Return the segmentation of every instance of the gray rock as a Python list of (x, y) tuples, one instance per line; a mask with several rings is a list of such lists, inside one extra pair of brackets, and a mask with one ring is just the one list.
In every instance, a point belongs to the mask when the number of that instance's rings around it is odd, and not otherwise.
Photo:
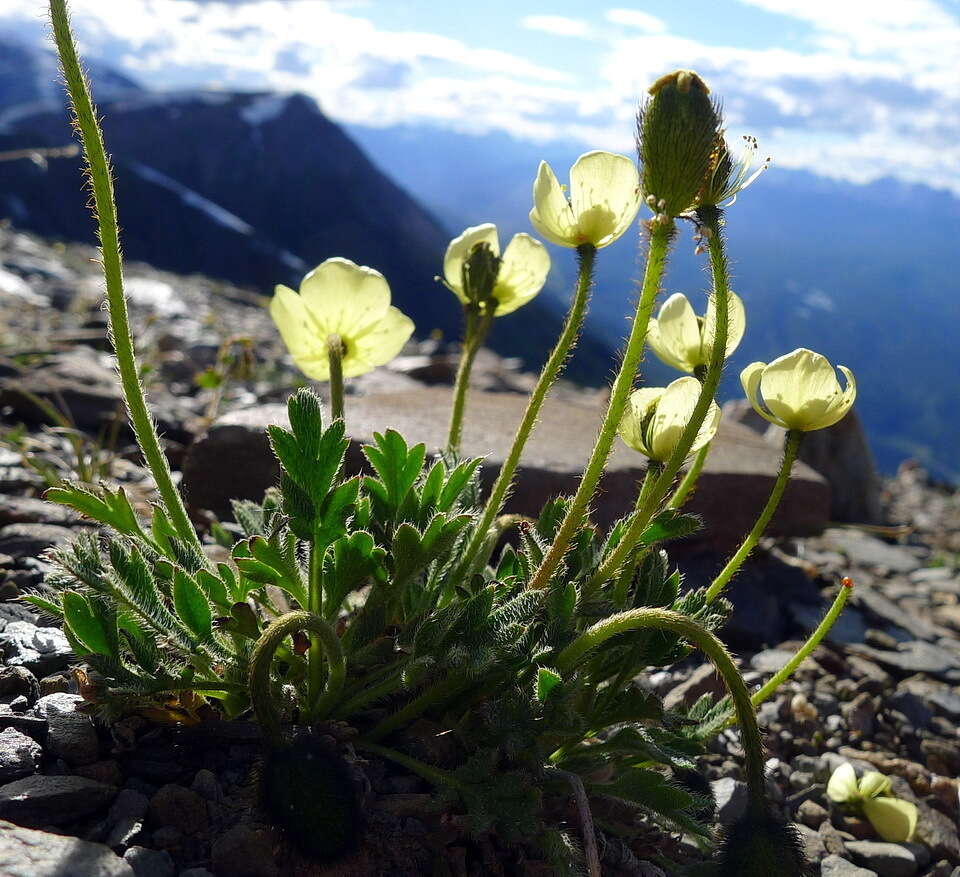
[(54, 524), (42, 523), (13, 523), (0, 528), (0, 551), (16, 557), (35, 557), (49, 548), (64, 544), (74, 537), (74, 532), (70, 528)]
[(865, 584), (861, 584), (853, 589), (852, 602), (865, 611), (866, 615), (887, 624), (904, 629), (913, 637), (929, 641), (937, 640), (939, 633), (936, 627), (902, 606), (889, 599), (877, 590)]
[(795, 655), (792, 651), (777, 649), (768, 649), (754, 655), (750, 660), (750, 667), (760, 673), (769, 674), (773, 674), (779, 671)]
[(42, 758), (42, 749), (36, 741), (13, 728), (6, 728), (0, 732), (0, 783), (7, 783), (34, 773), (39, 769)]
[(796, 826), (803, 844), (805, 857), (809, 862), (814, 863), (819, 862), (827, 856), (828, 852), (823, 840), (820, 836), (818, 832), (801, 823)]
[(278, 877), (280, 871), (274, 860), (273, 849), (275, 838), (273, 832), (263, 827), (242, 824), (234, 827), (216, 839), (211, 847), (212, 869), (216, 877)]
[(17, 523), (33, 523), (48, 524), (69, 527), (79, 524), (82, 520), (76, 512), (65, 506), (46, 501), (41, 498), (15, 495), (0, 495), (0, 526)]
[(724, 825), (733, 824), (745, 812), (748, 801), (748, 791), (746, 783), (729, 777), (724, 777), (711, 783), (711, 789), (715, 798), (718, 821)]
[(840, 855), (830, 854), (821, 861), (821, 877), (881, 877), (875, 871), (862, 868), (839, 856)]
[[(190, 446), (183, 465), (183, 488), (191, 506), (213, 510), (222, 516), (230, 514), (229, 498), (262, 499), (264, 490), (278, 481), (278, 466), (266, 440), (265, 428), (272, 424), (287, 425), (286, 405), (263, 405), (227, 413)], [(687, 508), (709, 522), (709, 538), (724, 550), (737, 543), (753, 524), (770, 491), (779, 463), (779, 453), (755, 433), (739, 424), (724, 422), (713, 442), (703, 474)], [(536, 514), (549, 498), (574, 492), (603, 414), (601, 401), (549, 399), (544, 405), (539, 425), (531, 437), (507, 511)], [(373, 432), (388, 424), (402, 433), (409, 442), (423, 441), (430, 450), (445, 445), (450, 399), (448, 388), (421, 387), (414, 390), (351, 397), (348, 425), (352, 438), (347, 467), (355, 470), (361, 466), (360, 444), (371, 441)], [(470, 414), (463, 440), (462, 454), (485, 457), (482, 477), (488, 486), (494, 479), (513, 438), (527, 402), (521, 394), (473, 391), (470, 397)], [(773, 535), (800, 535), (820, 532), (829, 518), (829, 488), (821, 476), (799, 463), (769, 532)], [(606, 526), (632, 507), (645, 462), (641, 456), (617, 442), (601, 485), (602, 497), (596, 509), (596, 523)]]
[(105, 846), (71, 837), (26, 828), (0, 820), (0, 873), (7, 877), (136, 877), (130, 866)]
[(140, 792), (133, 789), (125, 788), (120, 791), (113, 803), (106, 819), (107, 829), (106, 844), (115, 850), (121, 850), (133, 844), (143, 834), (143, 823), (150, 800)]
[(879, 539), (856, 530), (840, 529), (830, 529), (823, 535), (823, 542), (827, 547), (843, 552), (854, 564), (884, 568), (893, 572), (910, 573), (920, 568), (923, 564), (916, 554), (904, 547), (891, 545)]
[(8, 623), (0, 637), (0, 647), (3, 651), (7, 665), (24, 667), (29, 670), (36, 676), (42, 676), (66, 667), (69, 663), (72, 653), (67, 639), (59, 628), (47, 627), (39, 627), (27, 621), (13, 621)]
[(198, 867), (196, 868), (192, 868), (181, 871), (178, 877), (215, 877), (214, 874), (205, 868)]
[(955, 720), (960, 719), (960, 694), (955, 693), (952, 689), (934, 684), (926, 680), (912, 678), (903, 681), (898, 688), (918, 697), (936, 713), (948, 716)]
[(136, 877), (174, 877), (176, 870), (173, 859), (166, 850), (154, 850), (135, 845), (125, 852), (123, 858), (131, 866)]
[(77, 711), (77, 707), (84, 703), (82, 696), (63, 692), (45, 695), (35, 704), (34, 713), (48, 721), (48, 733), (47, 748), (53, 754), (64, 759), (68, 764), (75, 765), (91, 764), (99, 758), (99, 740), (91, 717), (87, 713)]
[(665, 695), (663, 703), (665, 709), (674, 710), (690, 706), (706, 693), (721, 695), (726, 691), (722, 680), (716, 672), (712, 664), (706, 663), (700, 665), (688, 675), (686, 679), (670, 689)]
[[(863, 643), (866, 637), (868, 626), (862, 613), (856, 608), (848, 604), (836, 622), (826, 636), (827, 641), (842, 645), (848, 645), (858, 643)], [(826, 606), (814, 606), (804, 603), (790, 602), (787, 608), (795, 623), (801, 627), (811, 632), (817, 628), (824, 617)]]
[(918, 813), (918, 820), (914, 840), (928, 847), (935, 858), (948, 858), (952, 860), (960, 859), (960, 838), (958, 834), (956, 823), (944, 814), (922, 801), (917, 801)]
[(151, 824), (157, 827), (174, 827), (187, 834), (204, 834), (208, 827), (208, 815), (206, 803), (196, 792), (176, 784), (168, 784), (161, 787), (151, 799), (148, 808), (148, 818)]
[(61, 825), (95, 813), (108, 805), (117, 794), (117, 788), (78, 776), (49, 776), (37, 774), (0, 786), (0, 818), (33, 827), (41, 825)]
[(861, 840), (847, 842), (846, 847), (856, 863), (877, 872), (885, 877), (915, 877), (920, 867), (912, 851), (898, 844)]
[(882, 650), (859, 644), (851, 646), (856, 652), (881, 664), (908, 673), (925, 673), (950, 679), (960, 678), (960, 659), (956, 653), (939, 646), (924, 642), (910, 641), (898, 645), (898, 651)]

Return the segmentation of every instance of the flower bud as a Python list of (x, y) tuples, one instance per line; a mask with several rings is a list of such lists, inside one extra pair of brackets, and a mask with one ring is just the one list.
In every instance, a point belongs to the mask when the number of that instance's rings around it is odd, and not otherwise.
[(709, 88), (694, 71), (681, 70), (659, 78), (649, 90), (651, 96), (641, 109), (638, 118), (638, 147), (642, 170), (642, 190), (649, 203), (651, 196), (658, 206), (658, 212), (671, 217), (677, 216), (692, 208), (714, 168), (717, 147), (722, 143), (722, 122), (718, 106), (709, 96)]
[(810, 873), (802, 851), (799, 837), (795, 829), (767, 810), (750, 806), (743, 817), (726, 830), (718, 851), (719, 865), (716, 877), (807, 877)]

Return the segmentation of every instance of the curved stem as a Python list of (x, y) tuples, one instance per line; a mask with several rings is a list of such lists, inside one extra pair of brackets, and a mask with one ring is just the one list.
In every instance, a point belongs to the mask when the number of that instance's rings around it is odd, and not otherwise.
[(639, 608), (614, 615), (596, 623), (565, 648), (556, 659), (555, 666), (562, 675), (568, 675), (585, 655), (612, 637), (633, 631), (652, 628), (668, 630), (693, 643), (704, 652), (726, 684), (741, 728), (742, 741), (746, 756), (746, 774), (751, 797), (755, 803), (765, 798), (763, 749), (760, 732), (748, 690), (726, 647), (713, 633), (682, 614), (664, 609)]
[(448, 431), (447, 448), (454, 453), (458, 453), (462, 436), (463, 422), (470, 376), (475, 358), (492, 327), (493, 315), (492, 311), (479, 316), (467, 307), (464, 338), (454, 389), (453, 403)]
[(671, 487), (678, 472), (685, 461), (715, 398), (719, 384), (725, 359), (729, 324), (729, 278), (722, 232), (723, 220), (722, 211), (715, 207), (702, 207), (699, 216), (708, 237), (712, 273), (716, 324), (710, 360), (702, 380), (701, 391), (693, 411), (670, 458), (665, 462), (661, 474), (619, 545), (604, 562), (590, 580), (590, 585), (597, 585), (613, 577), (637, 543)]
[[(796, 653), (768, 682), (752, 695), (751, 700), (754, 707), (758, 707), (777, 691), (782, 683), (786, 681), (816, 648), (837, 621), (853, 590), (853, 582), (849, 579), (844, 579), (840, 591), (820, 624)], [(736, 724), (736, 717), (731, 717), (718, 731)]]
[(352, 744), (357, 750), (364, 751), (395, 762), (435, 786), (446, 786), (460, 790), (465, 788), (464, 783), (450, 772), (427, 764), (410, 756), (388, 747), (366, 741), (357, 741)]
[(344, 382), (342, 365), (343, 349), (343, 342), (340, 334), (330, 334), (327, 339), (327, 352), (328, 356), (331, 416), (333, 420), (344, 420)]
[(263, 728), (265, 736), (273, 742), (280, 742), (280, 719), (272, 693), (270, 682), (270, 672), (274, 654), (286, 636), (298, 631), (306, 630), (315, 633), (329, 665), (325, 688), (319, 697), (313, 696), (313, 713), (321, 717), (341, 693), (346, 673), (345, 658), (338, 638), (332, 628), (319, 616), (307, 611), (297, 610), (279, 617), (264, 630), (254, 647), (250, 660), (249, 677), (250, 696), (255, 713)]
[(683, 506), (698, 480), (710, 450), (711, 443), (707, 443), (697, 453), (693, 461), (667, 504), (667, 509), (679, 509)]
[(789, 480), (791, 469), (796, 458), (803, 433), (797, 430), (790, 430), (787, 434), (781, 465), (774, 485), (766, 504), (751, 531), (720, 573), (714, 580), (706, 592), (707, 603), (711, 602), (719, 596), (723, 589), (740, 569), (743, 563), (752, 551), (765, 531), (781, 500)]
[(596, 251), (592, 245), (584, 244), (577, 248), (579, 260), (579, 270), (576, 290), (560, 336), (543, 369), (531, 394), (513, 443), (492, 488), (481, 519), (474, 532), (455, 577), (462, 578), (470, 575), (474, 563), (485, 542), (489, 530), (499, 512), (508, 493), (523, 451), (538, 417), (546, 396), (557, 378), (579, 334), (585, 315), (592, 282)]
[(116, 357), (121, 386), (133, 431), (169, 517), (179, 537), (202, 553), (200, 540), (188, 516), (182, 499), (172, 479), (171, 472), (147, 404), (139, 373), (124, 291), (121, 251), (112, 177), (101, 131), (85, 77), (81, 68), (70, 27), (66, 0), (50, 0), (50, 12), (53, 32), (73, 113), (74, 122), (82, 143), (98, 227), (102, 269), (105, 281), (110, 327), (109, 335)]
[(582, 526), (590, 503), (605, 467), (642, 357), (649, 321), (666, 264), (670, 242), (675, 232), (675, 227), (671, 221), (666, 223), (654, 222), (651, 227), (644, 279), (635, 314), (621, 365), (612, 387), (607, 409), (595, 445), (576, 492), (550, 548), (528, 585), (530, 589), (545, 588), (559, 565), (578, 528)]

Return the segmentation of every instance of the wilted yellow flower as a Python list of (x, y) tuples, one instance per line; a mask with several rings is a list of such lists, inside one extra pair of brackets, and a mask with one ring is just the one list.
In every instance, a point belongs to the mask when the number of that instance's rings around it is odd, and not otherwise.
[[(647, 339), (652, 350), (664, 363), (685, 372), (693, 373), (698, 366), (704, 366), (709, 363), (716, 330), (716, 316), (713, 295), (709, 300), (705, 317), (697, 317), (687, 297), (680, 293), (675, 293), (664, 302), (656, 318), (650, 321)], [(739, 345), (745, 330), (745, 311), (742, 300), (734, 293), (730, 292), (728, 299), (728, 329), (725, 355), (729, 356)]]
[[(626, 444), (653, 460), (664, 462), (670, 457), (692, 415), (701, 391), (701, 384), (693, 377), (684, 377), (678, 379), (665, 388), (640, 388), (631, 394), (627, 408), (619, 426), (619, 434)], [(707, 415), (689, 451), (691, 455), (713, 439), (719, 425), (721, 413), (716, 403), (712, 401)]]
[[(494, 316), (509, 314), (528, 302), (540, 292), (546, 280), (550, 267), (550, 258), (543, 244), (524, 232), (514, 236), (503, 253), (492, 294), (497, 301)], [(467, 229), (449, 244), (444, 259), (444, 277), (446, 284), (464, 304), (470, 304), (469, 299), (464, 289), (462, 272), (464, 264), (475, 247), (485, 244), (489, 246), (494, 256), (500, 256), (499, 238), (496, 226), (490, 222)]]
[(329, 380), (328, 337), (338, 335), (342, 344), (342, 369), (345, 377), (363, 374), (395, 357), (413, 333), (414, 323), (390, 303), (390, 289), (384, 276), (371, 268), (359, 266), (347, 259), (336, 257), (327, 260), (304, 277), (298, 294), (284, 285), (278, 285), (270, 305), (270, 312), (296, 364), (306, 376), (318, 380)]
[(745, 392), (754, 409), (767, 420), (786, 429), (808, 431), (824, 428), (837, 423), (852, 406), (856, 396), (856, 381), (850, 370), (843, 366), (837, 366), (846, 378), (847, 386), (842, 391), (832, 366), (826, 358), (805, 348), (800, 348), (767, 364), (756, 361), (742, 370), (740, 378)]
[(834, 771), (827, 785), (827, 796), (835, 802), (852, 806), (862, 811), (882, 839), (894, 843), (906, 842), (911, 838), (916, 828), (918, 812), (915, 804), (892, 796), (892, 784), (889, 778), (875, 771), (866, 771), (858, 783), (853, 766), (847, 761)]
[(584, 244), (591, 244), (598, 248), (606, 246), (619, 238), (632, 224), (640, 206), (639, 175), (634, 162), (625, 156), (602, 151), (593, 151), (580, 156), (570, 170), (570, 200), (548, 163), (541, 161), (533, 191), (534, 206), (529, 215), (531, 222), (540, 234), (557, 245), (574, 248)]

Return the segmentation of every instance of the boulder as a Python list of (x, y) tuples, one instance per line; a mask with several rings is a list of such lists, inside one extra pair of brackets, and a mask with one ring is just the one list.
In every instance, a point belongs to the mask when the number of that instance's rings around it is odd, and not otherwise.
[(103, 877), (136, 877), (130, 865), (105, 846), (76, 838), (26, 828), (0, 820), (0, 873), (9, 877)]
[[(266, 488), (277, 483), (279, 471), (264, 430), (271, 424), (287, 425), (286, 405), (269, 404), (233, 411), (219, 418), (189, 447), (183, 466), (183, 487), (190, 506), (230, 516), (230, 498), (261, 499)], [(779, 465), (779, 453), (755, 432), (735, 422), (724, 422), (714, 441), (697, 489), (686, 507), (707, 521), (706, 535), (723, 551), (738, 542), (752, 525), (769, 494)], [(528, 443), (507, 510), (533, 515), (552, 497), (573, 493), (593, 445), (604, 410), (597, 394), (581, 397), (566, 395), (546, 402), (537, 427)], [(360, 445), (371, 441), (373, 432), (395, 428), (410, 442), (424, 442), (431, 451), (445, 444), (451, 391), (438, 387), (423, 387), (400, 392), (349, 397), (345, 413), (351, 442), (347, 465), (356, 471), (363, 464)], [(481, 476), (489, 488), (509, 448), (528, 400), (521, 394), (474, 391), (469, 396), (462, 454), (485, 457)], [(804, 464), (798, 464), (781, 506), (768, 531), (773, 535), (807, 535), (819, 532), (829, 519), (829, 489), (824, 479)], [(593, 515), (597, 523), (606, 527), (633, 506), (646, 458), (616, 441)]]

